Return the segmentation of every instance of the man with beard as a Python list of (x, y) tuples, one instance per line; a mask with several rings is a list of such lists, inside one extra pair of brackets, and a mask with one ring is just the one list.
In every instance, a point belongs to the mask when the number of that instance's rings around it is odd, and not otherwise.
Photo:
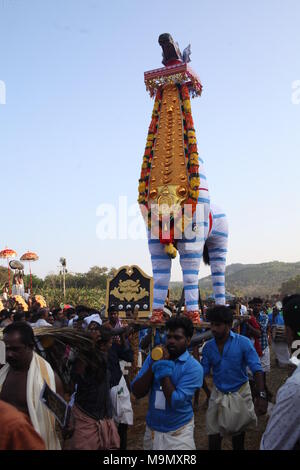
[(258, 397), (255, 402), (256, 414), (265, 414), (267, 410), (267, 395), (265, 391), (262, 369), (258, 356), (250, 340), (244, 336), (232, 332), (233, 313), (230, 308), (223, 306), (217, 306), (208, 311), (208, 320), (211, 324), (211, 330), (214, 337), (205, 344), (202, 353), (202, 364), (205, 376), (209, 374), (212, 368), (214, 386), (210, 398), (206, 418), (206, 424), (210, 450), (220, 450), (223, 435), (232, 435), (233, 450), (244, 450), (245, 431), (248, 425), (256, 422), (256, 418), (246, 369), (247, 365), (253, 374), (258, 392)]
[(202, 387), (203, 373), (201, 365), (189, 354), (188, 350), (193, 332), (193, 325), (191, 320), (185, 317), (172, 317), (166, 323), (166, 343), (163, 349), (163, 356), (161, 360), (154, 361), (149, 354), (139, 373), (132, 383), (132, 391), (136, 398), (141, 398), (149, 393), (149, 406), (146, 420), (147, 426), (144, 441), (144, 450), (195, 450), (194, 433), (194, 418), (192, 402), (195, 391)]

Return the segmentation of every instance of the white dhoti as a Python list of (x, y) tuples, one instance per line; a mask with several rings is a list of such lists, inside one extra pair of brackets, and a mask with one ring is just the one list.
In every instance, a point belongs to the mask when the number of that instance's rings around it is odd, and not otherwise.
[(223, 393), (214, 386), (210, 397), (208, 409), (206, 415), (206, 422), (207, 434), (210, 435), (220, 434), (221, 436), (238, 434), (246, 430), (247, 427), (251, 424), (256, 424), (257, 420), (254, 408), (249, 382), (246, 382), (238, 391), (231, 393)]
[(146, 429), (144, 437), (144, 450), (195, 450), (194, 431), (194, 416), (191, 421), (186, 424), (178, 429), (165, 433), (153, 430), (146, 426)]

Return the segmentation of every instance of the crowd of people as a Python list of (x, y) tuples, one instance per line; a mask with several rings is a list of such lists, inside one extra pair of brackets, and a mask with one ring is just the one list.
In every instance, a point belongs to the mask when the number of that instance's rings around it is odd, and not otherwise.
[[(0, 301), (0, 321), (5, 349), (5, 363), (0, 365), (0, 449), (96, 450), (107, 449), (126, 449), (128, 427), (134, 424), (133, 401), (149, 396), (144, 438), (144, 450), (196, 450), (194, 435), (196, 404), (199, 397), (199, 390), (203, 389), (207, 397), (206, 428), (209, 450), (221, 449), (223, 436), (231, 436), (233, 450), (244, 450), (245, 432), (257, 424), (257, 417), (267, 413), (269, 403), (273, 400), (273, 408), (261, 442), (261, 449), (297, 449), (300, 443), (300, 361), (291, 356), (291, 348), (300, 334), (300, 295), (293, 295), (274, 305), (256, 297), (239, 305), (239, 323), (232, 324), (238, 306), (203, 305), (201, 320), (210, 323), (211, 338), (198, 342), (193, 340), (203, 331), (192, 323), (177, 306), (168, 301), (164, 310), (164, 325), (155, 328), (139, 326), (139, 355), (140, 369), (130, 382), (124, 363), (133, 363), (136, 352), (131, 339), (136, 332), (134, 318), (136, 312), (128, 312), (129, 321), (121, 319), (115, 304), (100, 311), (82, 305), (48, 309), (42, 296), (33, 296), (23, 303), (9, 297)], [(56, 353), (56, 362), (48, 360), (46, 343), (39, 336), (45, 328), (54, 332), (74, 330), (80, 340), (84, 337), (89, 347), (84, 356), (80, 355), (80, 347), (68, 346)], [(59, 425), (53, 414), (39, 399), (44, 382), (68, 403), (71, 411), (63, 425)], [(268, 374), (270, 370), (270, 349), (275, 354), (277, 367), (289, 368), (291, 375), (279, 390), (275, 399), (268, 387)], [(67, 368), (67, 380), (60, 367), (56, 367), (57, 361)], [(156, 345), (160, 347), (161, 355), (157, 358), (153, 352)]]

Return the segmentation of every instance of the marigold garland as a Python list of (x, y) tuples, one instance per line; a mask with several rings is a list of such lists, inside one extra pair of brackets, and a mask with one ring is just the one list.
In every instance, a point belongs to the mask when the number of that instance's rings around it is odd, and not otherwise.
[(16, 296), (12, 296), (12, 299), (19, 305), (17, 306), (21, 306), (24, 312), (28, 312), (28, 306), (23, 297), (19, 295), (14, 295)]
[(146, 146), (143, 158), (142, 168), (140, 177), (139, 182), (139, 192), (138, 203), (145, 205), (148, 209), (148, 192), (149, 178), (151, 166), (151, 162), (153, 155), (153, 150), (155, 142), (155, 138), (157, 133), (158, 123), (161, 105), (161, 101), (162, 95), (161, 90), (157, 90), (156, 96), (152, 114), (152, 119), (148, 131)]
[[(195, 212), (198, 200), (200, 184), (199, 165), (199, 159), (197, 147), (196, 133), (191, 112), (190, 93), (187, 84), (177, 84), (180, 96), (181, 106), (183, 118), (184, 130), (184, 144), (186, 163), (188, 171), (189, 181), (189, 196), (185, 204), (191, 204), (192, 208), (192, 214)], [(139, 193), (138, 202), (146, 206), (148, 210), (148, 228), (151, 229), (151, 212), (148, 206), (148, 192), (151, 163), (153, 156), (155, 141), (157, 132), (160, 113), (163, 90), (158, 89), (156, 96), (152, 114), (152, 119), (148, 131), (146, 146), (143, 158), (142, 168), (139, 183)], [(162, 229), (159, 230), (159, 239), (165, 246), (165, 250), (168, 255), (173, 258), (176, 256), (176, 249), (174, 245), (175, 241), (174, 236), (174, 219), (171, 220), (170, 234), (169, 238), (162, 239)], [(178, 219), (178, 227), (182, 234), (185, 228), (184, 225), (187, 221), (186, 216)], [(182, 207), (182, 216), (184, 211)]]

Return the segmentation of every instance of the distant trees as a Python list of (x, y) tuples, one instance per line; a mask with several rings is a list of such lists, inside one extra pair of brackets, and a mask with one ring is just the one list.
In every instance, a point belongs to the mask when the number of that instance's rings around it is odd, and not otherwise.
[(282, 296), (291, 295), (291, 294), (300, 293), (300, 275), (295, 276), (297, 277), (292, 278), (287, 281), (283, 282), (281, 286), (280, 292)]
[[(105, 289), (106, 287), (107, 278), (114, 275), (117, 271), (116, 268), (111, 268), (96, 266), (92, 266), (87, 273), (71, 273), (69, 272), (65, 274), (65, 281), (67, 289), (72, 288), (77, 288), (79, 289), (84, 288), (95, 289), (93, 288), (101, 289)], [(50, 274), (45, 277), (43, 283), (43, 287), (57, 289), (62, 288), (62, 275)]]

